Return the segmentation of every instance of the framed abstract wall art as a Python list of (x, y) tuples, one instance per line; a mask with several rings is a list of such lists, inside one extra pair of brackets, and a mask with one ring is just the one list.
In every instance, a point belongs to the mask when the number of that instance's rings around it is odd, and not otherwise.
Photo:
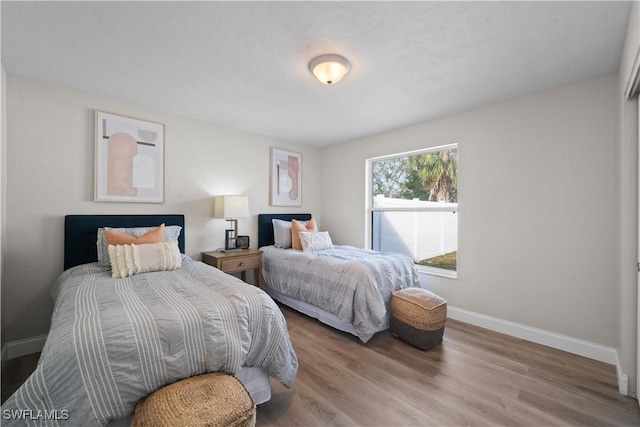
[(301, 174), (302, 170), (301, 159), (301, 154), (272, 147), (271, 150), (271, 206), (301, 206)]
[(164, 157), (165, 143), (164, 139), (165, 129), (163, 124), (103, 112), (95, 111), (95, 178), (94, 201), (164, 203)]

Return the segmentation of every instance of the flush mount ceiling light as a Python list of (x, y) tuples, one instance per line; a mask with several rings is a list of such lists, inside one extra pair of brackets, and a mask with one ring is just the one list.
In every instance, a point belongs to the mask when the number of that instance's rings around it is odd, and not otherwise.
[(350, 70), (351, 66), (348, 60), (339, 55), (333, 54), (328, 54), (319, 56), (311, 60), (309, 64), (309, 69), (314, 76), (321, 82), (324, 84), (331, 85), (340, 81)]

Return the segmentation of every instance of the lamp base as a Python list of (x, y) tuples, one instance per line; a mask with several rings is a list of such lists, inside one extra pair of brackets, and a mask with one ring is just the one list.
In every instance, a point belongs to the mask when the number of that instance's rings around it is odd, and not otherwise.
[(225, 231), (225, 248), (224, 246), (225, 251), (232, 251), (234, 250), (241, 249), (237, 247), (236, 240), (235, 230), (233, 229), (228, 229), (226, 230)]

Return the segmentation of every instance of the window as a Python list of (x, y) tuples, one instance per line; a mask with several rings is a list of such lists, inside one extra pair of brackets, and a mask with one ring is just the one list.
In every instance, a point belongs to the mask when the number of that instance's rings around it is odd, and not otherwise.
[(457, 244), (458, 238), (457, 215), (457, 166), (458, 156), (457, 145), (449, 145), (430, 149), (369, 160), (370, 214), (371, 247), (375, 250), (386, 252), (398, 252), (410, 256), (424, 270), (434, 273), (455, 277), (457, 270)]

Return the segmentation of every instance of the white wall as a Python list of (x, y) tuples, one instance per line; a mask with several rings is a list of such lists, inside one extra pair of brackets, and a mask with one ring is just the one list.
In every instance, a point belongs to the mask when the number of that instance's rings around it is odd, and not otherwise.
[(638, 330), (637, 311), (639, 302), (637, 285), (638, 237), (638, 97), (628, 101), (624, 96), (624, 90), (630, 77), (633, 62), (640, 49), (640, 4), (636, 1), (632, 5), (619, 72), (619, 83), (617, 93), (618, 121), (618, 138), (619, 150), (618, 154), (619, 184), (619, 250), (620, 292), (619, 299), (620, 311), (618, 337), (620, 344), (619, 354), (624, 373), (629, 377), (629, 392), (633, 393), (637, 385), (637, 354)]
[[(239, 221), (239, 233), (250, 235), (252, 248), (257, 244), (257, 214), (265, 212), (310, 212), (320, 220), (320, 179), (319, 149), (292, 144), (257, 135), (161, 112), (113, 100), (103, 96), (75, 91), (33, 80), (8, 75), (8, 121), (10, 125), (7, 143), (7, 218), (4, 286), (9, 303), (6, 309), (6, 340), (10, 342), (47, 333), (52, 305), (48, 296), (49, 289), (63, 268), (63, 218), (65, 214), (183, 213), (186, 217), (186, 253), (199, 260), (201, 251), (212, 250), (223, 246), (225, 220), (213, 218), (213, 195), (242, 194), (250, 197), (250, 210), (253, 216)], [(165, 204), (108, 203), (93, 201), (94, 135), (94, 113), (95, 109), (163, 123), (166, 127), (165, 176)], [(269, 159), (271, 146), (294, 150), (302, 154), (302, 208), (269, 208)]]
[(365, 245), (365, 159), (372, 157), (454, 143), (458, 143), (459, 163), (459, 229), (458, 280), (428, 276), (426, 285), (449, 300), (451, 306), (607, 346), (618, 347), (620, 292), (618, 286), (618, 186), (616, 136), (616, 107), (617, 73), (543, 92), (355, 141), (322, 149), (323, 179), (323, 224), (337, 244)]

